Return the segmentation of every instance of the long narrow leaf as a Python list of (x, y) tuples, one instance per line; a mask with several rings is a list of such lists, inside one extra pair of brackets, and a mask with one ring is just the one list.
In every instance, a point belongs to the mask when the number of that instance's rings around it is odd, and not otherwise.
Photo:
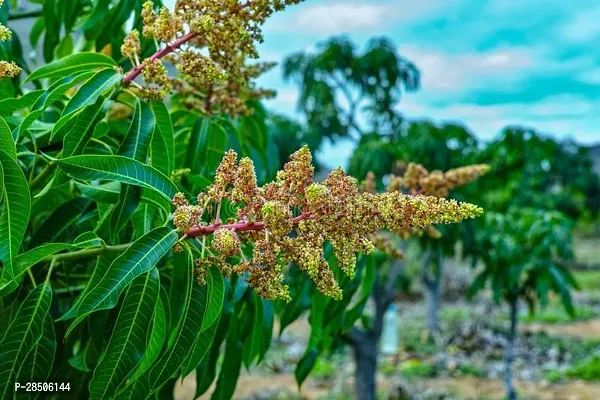
[(65, 158), (56, 161), (60, 168), (70, 176), (74, 178), (86, 180), (114, 180), (125, 183), (141, 186), (155, 191), (168, 201), (170, 201), (178, 190), (174, 183), (167, 177), (155, 169), (142, 163), (123, 156), (86, 155)]
[(16, 256), (23, 240), (30, 216), (31, 202), (28, 183), (22, 171), (15, 160), (11, 156), (5, 152), (0, 150), (0, 162), (3, 172), (3, 204), (0, 219), (0, 259), (3, 263), (7, 273), (12, 276), (12, 261)]
[(44, 321), (49, 310), (52, 297), (52, 291), (48, 283), (46, 282), (39, 285), (30, 292), (19, 308), (16, 315), (8, 328), (5, 336), (0, 344), (0, 398), (5, 399), (13, 397), (14, 391), (14, 385), (17, 379), (17, 375), (30, 350), (34, 348), (42, 336), (44, 329)]
[(123, 383), (134, 370), (141, 360), (141, 356), (147, 348), (147, 333), (150, 329), (153, 314), (159, 294), (159, 278), (157, 269), (153, 268), (147, 273), (136, 278), (128, 289), (107, 348), (102, 358), (95, 369), (93, 378), (90, 383), (90, 389), (91, 399), (98, 399), (111, 398), (119, 385)]
[(73, 328), (89, 314), (98, 310), (109, 309), (115, 306), (122, 291), (137, 277), (151, 270), (176, 242), (178, 237), (177, 232), (167, 227), (159, 227), (138, 239), (104, 271), (98, 272), (99, 278), (95, 285), (86, 288), (77, 304), (75, 320), (67, 331), (67, 336)]

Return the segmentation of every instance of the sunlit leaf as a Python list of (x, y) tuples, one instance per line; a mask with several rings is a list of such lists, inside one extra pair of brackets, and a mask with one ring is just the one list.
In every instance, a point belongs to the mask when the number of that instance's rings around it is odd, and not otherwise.
[(73, 54), (54, 61), (41, 67), (33, 72), (27, 77), (26, 82), (33, 80), (45, 78), (54, 78), (67, 76), (77, 72), (86, 71), (98, 68), (116, 66), (116, 63), (110, 58), (100, 53), (90, 52), (82, 52)]
[(31, 201), (28, 184), (22, 171), (15, 160), (7, 153), (0, 149), (0, 162), (3, 172), (3, 181), (2, 186), (4, 187), (0, 220), (0, 259), (3, 263), (7, 273), (12, 276), (12, 261), (16, 256), (22, 243), (29, 220), (31, 205)]
[(87, 155), (80, 155), (57, 160), (56, 161), (60, 168), (71, 177), (84, 180), (115, 180), (121, 182), (140, 186), (154, 190), (161, 195), (169, 202), (178, 190), (176, 186), (165, 176), (155, 169), (142, 163), (123, 156)]
[(118, 386), (123, 383), (141, 361), (141, 357), (147, 347), (147, 333), (150, 329), (153, 314), (159, 294), (159, 278), (157, 269), (153, 268), (148, 272), (136, 278), (127, 291), (117, 321), (106, 350), (96, 368), (90, 384), (91, 399), (100, 399), (109, 398), (113, 396)]
[(44, 331), (44, 322), (49, 310), (52, 297), (52, 291), (48, 282), (39, 285), (30, 292), (21, 305), (15, 317), (9, 326), (3, 339), (0, 343), (0, 397), (4, 399), (13, 397), (14, 391), (14, 385), (17, 380), (17, 373), (26, 359), (27, 355), (36, 345), (42, 336)]
[(86, 106), (94, 104), (100, 96), (117, 85), (122, 80), (122, 75), (114, 69), (110, 68), (106, 68), (98, 72), (80, 87), (64, 108), (62, 115), (65, 116), (77, 111)]
[(67, 334), (90, 313), (98, 310), (109, 309), (115, 306), (121, 293), (136, 277), (151, 270), (158, 262), (171, 248), (175, 243), (178, 237), (177, 232), (167, 227), (159, 227), (138, 239), (127, 248), (124, 253), (115, 259), (106, 270), (99, 274), (100, 278), (93, 286), (86, 287), (85, 291), (80, 295), (80, 299), (73, 308), (76, 318), (68, 330)]

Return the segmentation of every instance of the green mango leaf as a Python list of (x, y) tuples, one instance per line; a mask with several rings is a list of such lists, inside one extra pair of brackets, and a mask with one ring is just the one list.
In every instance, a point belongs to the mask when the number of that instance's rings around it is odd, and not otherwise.
[(187, 150), (186, 156), (185, 167), (190, 168), (192, 174), (198, 174), (202, 172), (203, 164), (206, 160), (207, 151), (212, 121), (208, 118), (198, 118), (192, 130)]
[(183, 322), (189, 301), (190, 292), (193, 281), (193, 255), (188, 247), (185, 252), (174, 253), (172, 273), (168, 296), (169, 302), (169, 311), (170, 319), (167, 328), (168, 348), (171, 348), (177, 337), (180, 327)]
[(43, 324), (43, 333), (36, 345), (30, 350), (18, 373), (19, 380), (30, 382), (46, 382), (52, 370), (57, 345), (53, 319), (49, 312), (45, 318)]
[[(134, 114), (128, 131), (119, 149), (118, 154), (141, 162), (145, 162), (147, 158), (154, 129), (154, 116), (150, 107), (146, 102), (136, 99), (136, 104)], [(122, 184), (119, 199), (115, 208), (112, 213), (110, 221), (110, 229), (111, 237), (114, 241), (130, 219), (132, 215), (138, 207), (141, 197), (141, 188), (136, 186)]]
[(137, 186), (122, 184), (119, 200), (112, 213), (109, 225), (110, 227), (110, 234), (113, 241), (115, 241), (121, 231), (130, 220), (131, 217), (138, 207), (141, 197), (141, 188)]
[(147, 331), (147, 336), (146, 340), (148, 344), (147, 348), (143, 354), (143, 356), (135, 371), (130, 378), (133, 382), (134, 381), (144, 374), (154, 363), (160, 354), (165, 342), (166, 336), (166, 315), (164, 306), (162, 300), (158, 297), (153, 316), (152, 329)]
[(207, 280), (207, 296), (204, 302), (204, 308), (202, 316), (202, 325), (188, 357), (182, 366), (182, 377), (185, 377), (195, 369), (207, 353), (209, 349), (218, 326), (218, 321), (223, 307), (224, 295), (224, 284), (221, 271), (217, 268), (210, 268)]
[(48, 107), (61, 98), (67, 90), (83, 80), (88, 79), (91, 75), (91, 73), (83, 73), (78, 75), (68, 76), (56, 82), (49, 87), (47, 91), (40, 96), (32, 107), (32, 111), (26, 116), (18, 127), (17, 131), (14, 136), (18, 138), (21, 134), (29, 129), (36, 121), (42, 117), (47, 107)]
[(155, 121), (153, 112), (149, 105), (144, 101), (137, 99), (133, 117), (128, 131), (119, 148), (118, 155), (124, 156), (138, 161), (145, 162), (148, 155), (153, 134)]
[(272, 301), (266, 300), (261, 299), (263, 306), (263, 318), (262, 339), (261, 348), (259, 354), (258, 363), (262, 362), (271, 344), (274, 325), (274, 313)]
[[(107, 271), (116, 257), (116, 254), (104, 254), (96, 258), (93, 268), (90, 268), (92, 273), (82, 293), (85, 293), (98, 284), (103, 278), (105, 271)], [(75, 299), (71, 308), (59, 318), (56, 321), (64, 321), (72, 319), (77, 316), (83, 296), (79, 295)]]
[(67, 202), (60, 206), (45, 220), (35, 232), (30, 243), (30, 247), (36, 247), (48, 242), (67, 242), (69, 238), (73, 239), (72, 234), (78, 223), (92, 202), (86, 198), (77, 198)]
[(90, 52), (83, 52), (69, 55), (45, 65), (36, 70), (25, 79), (25, 83), (36, 79), (64, 77), (82, 71), (88, 71), (99, 68), (108, 67), (112, 67), (117, 65), (111, 58), (100, 53)]
[(205, 357), (210, 349), (214, 337), (219, 323), (215, 323), (207, 329), (203, 331), (201, 331), (194, 342), (190, 353), (182, 365), (181, 374), (182, 378), (186, 377), (197, 368), (199, 364)]
[(140, 236), (148, 232), (152, 229), (153, 222), (157, 212), (156, 206), (146, 203), (142, 203), (132, 215), (131, 220), (137, 236)]
[(1, 163), (0, 166), (0, 205), (1, 205), (4, 198), (4, 174), (3, 169)]
[(115, 180), (121, 182), (144, 187), (153, 190), (163, 198), (170, 202), (178, 190), (175, 184), (163, 174), (155, 169), (142, 163), (123, 156), (89, 155), (83, 155), (79, 156), (73, 156), (55, 161), (63, 171), (73, 178), (85, 180)]
[(88, 185), (80, 182), (75, 182), (75, 184), (79, 190), (82, 196), (93, 200), (99, 203), (106, 203), (113, 204), (117, 203), (120, 194), (121, 186), (119, 182), (112, 181), (104, 184), (92, 184)]
[(44, 331), (44, 322), (48, 313), (52, 299), (52, 291), (48, 282), (44, 282), (33, 289), (25, 299), (19, 308), (16, 315), (9, 326), (3, 339), (0, 343), (0, 398), (6, 399), (14, 397), (14, 385), (18, 378), (17, 374), (27, 357), (27, 355), (36, 345), (42, 336)]
[(12, 276), (12, 261), (16, 256), (21, 246), (30, 217), (31, 201), (28, 183), (21, 169), (15, 160), (7, 153), (0, 149), (0, 162), (3, 172), (3, 198), (0, 203), (3, 203), (0, 216), (0, 259), (4, 265), (5, 272)]
[(8, 125), (4, 119), (0, 116), (0, 151), (3, 151), (9, 155), (13, 160), (17, 161), (16, 152), (16, 148), (12, 133)]
[(101, 117), (102, 108), (106, 100), (103, 96), (100, 96), (95, 103), (84, 108), (77, 116), (74, 124), (71, 129), (67, 132), (64, 138), (64, 143), (62, 157), (66, 158), (70, 156), (82, 154), (85, 147), (93, 135), (94, 127), (98, 122)]
[(190, 353), (200, 331), (202, 320), (202, 316), (205, 305), (207, 291), (206, 286), (201, 286), (190, 279), (191, 289), (185, 303), (185, 308), (184, 317), (175, 341), (172, 347), (162, 354), (151, 369), (139, 379), (135, 383), (126, 393), (129, 393), (129, 398), (140, 399), (148, 398), (171, 378), (181, 366)]
[(244, 339), (243, 356), (244, 365), (249, 369), (254, 360), (259, 354), (263, 346), (262, 340), (263, 322), (264, 313), (262, 300), (252, 291), (250, 296), (251, 302), (250, 307), (247, 308), (252, 314), (251, 327), (249, 336)]
[(22, 96), (17, 98), (9, 98), (0, 100), (0, 115), (12, 115), (16, 111), (22, 109), (31, 107), (38, 99), (41, 96), (47, 91), (44, 90), (35, 90), (27, 93)]
[(234, 312), (232, 316), (225, 347), (224, 359), (225, 361), (222, 366), (217, 380), (216, 387), (211, 397), (212, 400), (228, 400), (232, 398), (236, 387), (242, 365), (243, 345), (241, 336), (241, 319), (238, 312)]
[(81, 248), (100, 247), (104, 246), (104, 242), (96, 233), (89, 231), (90, 232), (85, 232), (80, 235), (73, 240), (73, 246)]
[(317, 359), (319, 353), (317, 349), (312, 347), (307, 349), (307, 350), (301, 359), (298, 363), (295, 370), (295, 377), (299, 388), (307, 377), (312, 369), (313, 369)]
[(217, 322), (223, 307), (225, 288), (222, 274), (218, 268), (210, 268), (207, 278), (208, 298), (206, 307), (206, 311), (203, 317), (202, 326), (202, 330), (207, 329)]
[(68, 115), (81, 109), (86, 106), (96, 103), (97, 99), (106, 92), (114, 87), (121, 82), (122, 75), (114, 69), (110, 68), (106, 68), (96, 73), (95, 75), (82, 85), (72, 98), (68, 102), (63, 111), (62, 116)]
[(105, 271), (99, 273), (100, 279), (92, 286), (86, 287), (79, 300), (72, 308), (76, 314), (76, 318), (67, 331), (67, 336), (76, 325), (92, 312), (99, 310), (110, 309), (115, 306), (121, 293), (136, 277), (151, 270), (176, 242), (178, 238), (177, 232), (167, 227), (159, 227), (138, 239), (127, 248), (124, 253), (115, 259)]
[(156, 131), (153, 137), (151, 156), (153, 166), (169, 177), (175, 166), (175, 158), (174, 135), (173, 124), (168, 110), (162, 101), (152, 101), (151, 106), (156, 122)]
[(207, 143), (205, 159), (203, 160), (204, 172), (212, 173), (219, 165), (227, 149), (228, 141), (228, 134), (220, 124), (214, 123), (211, 126), (210, 134)]
[(22, 280), (24, 274), (29, 268), (38, 263), (47, 257), (69, 248), (71, 247), (71, 245), (62, 243), (46, 243), (39, 247), (30, 250), (15, 257), (13, 264), (12, 276), (4, 271), (0, 277), (0, 295), (4, 296), (15, 290), (19, 285)]
[(224, 310), (219, 322), (217, 331), (213, 340), (210, 351), (209, 356), (204, 358), (197, 367), (196, 372), (196, 392), (194, 398), (198, 398), (209, 389), (216, 377), (217, 367), (217, 363), (219, 358), (221, 345), (228, 335), (232, 311)]
[(159, 295), (159, 276), (156, 268), (152, 268), (149, 272), (136, 278), (127, 291), (114, 329), (110, 338), (107, 348), (95, 369), (93, 378), (90, 383), (90, 399), (98, 399), (111, 398), (119, 387), (135, 369), (141, 360), (141, 356), (147, 349), (147, 333), (150, 329), (152, 322), (152, 317)]

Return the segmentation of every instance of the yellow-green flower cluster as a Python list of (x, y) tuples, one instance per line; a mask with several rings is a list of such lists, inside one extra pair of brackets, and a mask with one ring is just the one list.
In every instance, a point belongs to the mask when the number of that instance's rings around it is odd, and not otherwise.
[(0, 25), (0, 41), (6, 41), (11, 39), (12, 35), (10, 29), (5, 26), (1, 24)]
[[(414, 163), (410, 163), (407, 165), (403, 163), (398, 163), (396, 169), (402, 172), (399, 176), (392, 174), (387, 189), (388, 194), (398, 192), (431, 196), (439, 198), (444, 198), (449, 195), (449, 191), (458, 187), (469, 183), (490, 171), (488, 165), (472, 165), (449, 170), (445, 172), (437, 170), (429, 172), (424, 166)], [(394, 231), (402, 238), (405, 239), (412, 235), (421, 235), (424, 233), (433, 238), (438, 238), (442, 235), (435, 227), (431, 226), (422, 227), (415, 225)], [(361, 189), (366, 192), (375, 193), (375, 177), (372, 173), (368, 173), (361, 185)]]
[[(188, 238), (202, 241), (202, 254), (196, 268), (199, 282), (204, 282), (207, 267), (216, 266), (226, 275), (232, 273), (247, 274), (249, 283), (259, 295), (269, 299), (279, 298), (289, 300), (288, 288), (284, 283), (283, 269), (292, 262), (313, 280), (318, 290), (330, 297), (340, 300), (342, 293), (333, 272), (324, 257), (324, 245), (331, 242), (338, 267), (349, 276), (354, 276), (357, 253), (370, 253), (377, 246), (389, 249), (391, 254), (400, 257), (401, 253), (392, 251), (389, 243), (372, 235), (383, 229), (399, 233), (412, 229), (428, 229), (434, 224), (448, 224), (479, 216), (483, 210), (474, 205), (432, 196), (409, 195), (398, 192), (377, 193), (359, 192), (358, 182), (340, 169), (333, 170), (322, 183), (314, 183), (313, 178), (312, 154), (306, 146), (293, 154), (275, 180), (261, 187), (257, 187), (254, 166), (247, 157), (238, 161), (235, 151), (228, 151), (216, 172), (214, 184), (198, 195), (198, 206), (193, 206), (179, 193), (172, 202), (177, 208), (174, 213), (174, 223)], [(225, 198), (236, 206), (238, 219), (222, 224), (219, 213), (220, 204)], [(246, 246), (253, 249), (248, 260), (240, 250)], [(205, 216), (202, 221), (204, 209), (217, 210), (216, 215)]]
[(237, 234), (232, 230), (224, 228), (220, 228), (215, 231), (213, 239), (212, 245), (217, 251), (221, 256), (226, 258), (231, 257), (237, 254), (240, 250), (240, 242)]
[(126, 57), (130, 58), (133, 65), (141, 50), (141, 47), (139, 33), (138, 31), (134, 29), (125, 37), (123, 45), (121, 47), (121, 53)]
[(14, 62), (0, 61), (0, 79), (6, 77), (11, 77), (11, 78), (16, 76), (21, 72), (21, 68), (15, 63)]
[[(142, 35), (146, 38), (155, 40), (159, 48), (166, 49), (170, 56), (183, 76), (175, 87), (184, 91), (183, 99), (184, 105), (197, 107), (210, 114), (215, 110), (226, 113), (241, 114), (248, 112), (243, 101), (271, 93), (265, 91), (257, 90), (249, 82), (267, 67), (266, 63), (246, 66), (246, 58), (258, 58), (255, 46), (256, 42), (262, 41), (261, 26), (274, 11), (282, 10), (286, 5), (298, 3), (303, 0), (262, 0), (258, 1), (238, 0), (217, 1), (213, 0), (177, 0), (173, 12), (165, 7), (156, 10), (152, 1), (146, 1), (143, 5), (141, 14), (143, 25)], [(134, 59), (138, 56), (139, 48), (126, 42), (123, 54)]]
[[(11, 77), (11, 78), (16, 76), (21, 72), (21, 68), (14, 62), (0, 61), (0, 79), (7, 77)], [(12, 34), (9, 28), (1, 24), (0, 25), (0, 42), (11, 40)], [(4, 0), (0, 0), (0, 8), (2, 5)]]

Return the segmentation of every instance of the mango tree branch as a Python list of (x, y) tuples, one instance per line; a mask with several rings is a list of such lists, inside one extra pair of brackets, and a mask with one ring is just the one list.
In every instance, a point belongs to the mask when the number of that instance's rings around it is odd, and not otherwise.
[[(265, 223), (261, 221), (262, 222), (239, 222), (231, 224), (215, 224), (203, 226), (196, 226), (185, 232), (186, 237), (192, 238), (211, 234), (221, 228), (232, 230), (236, 232), (253, 231), (265, 230)], [(295, 225), (301, 221), (309, 219), (311, 218), (308, 214), (303, 214), (299, 216), (291, 219), (292, 223)]]
[[(175, 51), (185, 43), (189, 41), (199, 34), (192, 31), (182, 36), (171, 43), (166, 45), (166, 47), (157, 51), (151, 56), (148, 58), (151, 60), (158, 60), (167, 55)], [(143, 64), (139, 64), (133, 69), (124, 77), (123, 82), (126, 86), (129, 84), (139, 76), (143, 68)]]

